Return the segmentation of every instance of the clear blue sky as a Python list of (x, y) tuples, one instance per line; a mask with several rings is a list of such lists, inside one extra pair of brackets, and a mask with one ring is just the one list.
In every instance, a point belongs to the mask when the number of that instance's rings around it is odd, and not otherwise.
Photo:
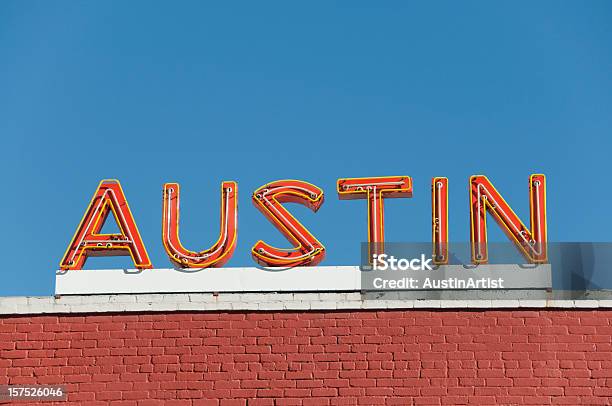
[[(163, 182), (176, 181), (182, 183), (182, 239), (190, 249), (205, 249), (216, 239), (219, 226), (219, 183), (225, 179), (239, 182), (239, 246), (228, 266), (252, 266), (249, 248), (258, 238), (282, 247), (289, 244), (250, 203), (251, 191), (268, 181), (286, 178), (304, 179), (325, 189), (326, 201), (318, 214), (297, 206), (291, 208), (328, 248), (326, 265), (359, 263), (359, 243), (367, 237), (365, 201), (338, 201), (334, 184), (338, 177), (409, 175), (414, 179), (414, 197), (387, 202), (387, 240), (426, 241), (430, 238), (430, 177), (447, 176), (450, 180), (450, 229), (452, 241), (468, 241), (468, 176), (487, 174), (525, 222), (528, 218), (527, 181), (530, 173), (541, 172), (548, 176), (549, 239), (556, 241), (610, 241), (612, 189), (608, 185), (612, 124), (612, 3), (607, 1), (571, 2), (346, 2), (149, 2), (139, 1), (67, 2), (1, 1), (0, 6), (0, 165), (5, 181), (0, 240), (4, 259), (0, 272), (0, 295), (51, 295), (55, 269), (100, 179), (119, 178), (155, 266), (170, 267), (161, 244), (161, 191)], [(92, 259), (88, 267), (131, 266), (128, 260)]]

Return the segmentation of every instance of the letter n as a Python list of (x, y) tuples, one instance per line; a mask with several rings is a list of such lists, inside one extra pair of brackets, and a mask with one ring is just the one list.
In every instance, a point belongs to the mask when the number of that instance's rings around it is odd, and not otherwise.
[(530, 217), (531, 228), (527, 228), (495, 188), (486, 176), (480, 175), (470, 177), (471, 199), (470, 209), (471, 229), (471, 247), (473, 263), (488, 263), (488, 258), (486, 216), (487, 209), (511, 241), (513, 241), (527, 260), (533, 263), (543, 263), (547, 261), (546, 198), (545, 176), (541, 174), (532, 174), (529, 179)]

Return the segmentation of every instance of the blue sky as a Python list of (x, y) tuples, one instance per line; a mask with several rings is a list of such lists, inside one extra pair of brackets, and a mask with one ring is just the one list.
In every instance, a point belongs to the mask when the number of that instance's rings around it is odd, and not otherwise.
[[(326, 201), (318, 214), (292, 204), (292, 210), (328, 249), (326, 265), (359, 263), (359, 243), (367, 237), (365, 201), (339, 201), (334, 189), (337, 177), (408, 175), (414, 180), (414, 197), (386, 202), (387, 239), (394, 241), (427, 241), (430, 237), (430, 177), (449, 176), (451, 241), (468, 241), (468, 177), (474, 174), (487, 174), (525, 222), (528, 218), (527, 182), (529, 174), (539, 172), (548, 175), (549, 240), (558, 241), (609, 241), (612, 218), (607, 212), (612, 194), (607, 184), (612, 117), (612, 3), (604, 1), (574, 2), (220, 2), (34, 2), (4, 1), (0, 3), (0, 167), (7, 182), (1, 205), (3, 265), (0, 269), (0, 295), (47, 295), (53, 292), (54, 271), (100, 179), (120, 179), (155, 267), (170, 267), (161, 244), (161, 190), (164, 182), (179, 181), (182, 191), (182, 240), (195, 251), (210, 246), (218, 236), (219, 184), (223, 179), (239, 182), (239, 243), (229, 266), (252, 266), (249, 249), (258, 238), (286, 248), (287, 242), (250, 203), (251, 191), (269, 181), (286, 178), (304, 179), (325, 189)], [(93, 259), (87, 267), (129, 267), (129, 259)], [(493, 238), (504, 238), (490, 225)]]

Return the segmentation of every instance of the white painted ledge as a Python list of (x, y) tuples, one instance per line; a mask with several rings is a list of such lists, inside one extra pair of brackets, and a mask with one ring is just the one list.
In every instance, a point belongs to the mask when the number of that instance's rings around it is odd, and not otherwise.
[(492, 264), (475, 267), (465, 267), (461, 265), (443, 265), (434, 270), (390, 271), (362, 272), (359, 266), (331, 266), (299, 267), (284, 269), (245, 267), (247, 268), (215, 268), (190, 271), (173, 269), (129, 270), (101, 270), (57, 271), (55, 295), (170, 293), (275, 292), (350, 292), (373, 289), (373, 280), (384, 278), (390, 279), (413, 278), (422, 282), (426, 279), (473, 279), (486, 278), (505, 281), (505, 289), (544, 289), (551, 286), (551, 265), (523, 266), (512, 264)]
[(328, 266), (326, 267), (297, 267), (288, 269), (234, 268), (214, 268), (191, 271), (171, 269), (158, 269), (142, 270), (132, 269), (65, 271), (57, 271), (55, 295), (94, 294), (180, 293), (247, 292), (297, 292), (338, 291), (359, 291), (361, 287), (361, 274), (358, 266)]
[[(171, 269), (139, 270), (87, 270), (56, 273), (56, 297), (0, 297), (0, 315), (130, 312), (217, 311), (319, 311), (375, 309), (491, 309), (550, 308), (581, 309), (612, 308), (611, 296), (588, 300), (558, 300), (542, 299), (553, 297), (545, 290), (538, 290), (539, 296), (533, 295), (534, 290), (522, 292), (523, 299), (513, 299), (500, 290), (496, 296), (484, 296), (474, 291), (448, 292), (423, 296), (404, 296), (384, 293), (384, 299), (377, 293), (362, 294), (362, 273), (357, 266), (331, 266), (327, 267), (295, 268), (284, 270), (267, 270), (256, 268), (224, 268), (187, 272)], [(546, 278), (536, 277), (537, 271), (514, 265), (490, 265), (472, 269), (451, 265), (431, 272), (443, 277), (457, 273), (480, 275), (503, 271), (521, 287), (541, 288), (550, 277), (550, 268), (544, 269)]]
[(612, 308), (612, 300), (416, 300), (412, 299), (400, 300), (364, 300), (359, 292), (348, 292), (344, 293), (224, 293), (216, 295), (208, 293), (186, 294), (133, 294), (111, 295), (80, 295), (57, 297), (8, 297), (0, 298), (0, 315), (23, 315), (81, 313), (202, 311), (314, 311), (339, 310), (430, 309), (504, 309), (537, 308), (582, 309)]

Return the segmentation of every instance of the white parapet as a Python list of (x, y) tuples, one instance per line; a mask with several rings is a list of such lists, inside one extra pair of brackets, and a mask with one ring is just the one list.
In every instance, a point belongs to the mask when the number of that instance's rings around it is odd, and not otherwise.
[(519, 298), (508, 297), (508, 291), (477, 291), (473, 290), (421, 292), (369, 291), (365, 286), (369, 280), (358, 266), (307, 267), (287, 269), (237, 268), (224, 268), (189, 271), (172, 269), (136, 270), (90, 270), (57, 272), (55, 297), (0, 297), (0, 315), (126, 312), (171, 311), (334, 311), (404, 309), (457, 309), (569, 308), (578, 309), (612, 308), (611, 295), (604, 295), (599, 299), (591, 295), (588, 300), (561, 300), (542, 287), (550, 287), (550, 266), (528, 269), (518, 265), (489, 265), (476, 268), (451, 265), (415, 275), (439, 278), (494, 276), (501, 275), (513, 281), (516, 289), (528, 288), (519, 292)]
[(325, 267), (297, 267), (289, 269), (241, 268), (212, 268), (194, 271), (170, 269), (132, 270), (90, 270), (57, 272), (55, 295), (96, 294), (177, 293), (248, 292), (280, 292), (359, 291), (361, 287), (361, 274), (358, 266), (329, 266)]
[[(497, 264), (465, 267), (461, 265), (447, 265), (438, 267), (432, 270), (377, 271), (367, 272), (361, 270), (359, 266), (296, 267), (287, 269), (271, 268), (215, 268), (196, 270), (170, 269), (133, 270), (86, 270), (57, 272), (55, 293), (59, 295), (92, 294), (180, 293), (248, 292), (346, 292), (368, 290), (378, 291), (373, 281), (386, 279), (395, 281), (413, 279), (421, 284), (428, 279), (434, 280), (481, 279), (505, 280), (505, 286), (499, 285), (500, 289), (545, 289), (551, 287), (551, 272), (550, 265), (524, 266), (513, 264)], [(385, 285), (385, 291), (393, 290), (389, 286)]]
[(458, 311), (465, 309), (471, 310), (504, 309), (510, 310), (519, 308), (580, 310), (602, 308), (612, 308), (612, 300), (430, 300), (406, 299), (402, 300), (364, 299), (359, 292), (345, 292), (343, 293), (227, 293), (215, 294), (209, 293), (187, 294), (131, 294), (109, 295), (81, 295), (50, 297), (8, 297), (0, 298), (0, 315), (18, 315), (106, 313), (200, 311), (208, 312), (247, 311), (357, 311), (382, 310), (412, 310), (417, 311), (447, 309)]

